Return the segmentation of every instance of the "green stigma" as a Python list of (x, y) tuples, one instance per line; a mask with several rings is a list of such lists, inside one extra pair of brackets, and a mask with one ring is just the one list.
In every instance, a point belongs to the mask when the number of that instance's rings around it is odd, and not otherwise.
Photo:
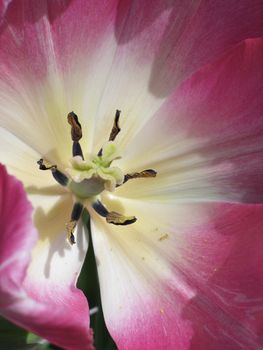
[(120, 168), (110, 165), (114, 160), (120, 158), (117, 154), (117, 148), (110, 140), (102, 149), (101, 154), (94, 157), (90, 160), (83, 160), (81, 156), (76, 156), (71, 159), (71, 167), (66, 169), (67, 174), (69, 175), (71, 180), (68, 185), (69, 189), (79, 198), (83, 199), (95, 196), (105, 190), (112, 191), (118, 186), (122, 184), (124, 180), (124, 175)]

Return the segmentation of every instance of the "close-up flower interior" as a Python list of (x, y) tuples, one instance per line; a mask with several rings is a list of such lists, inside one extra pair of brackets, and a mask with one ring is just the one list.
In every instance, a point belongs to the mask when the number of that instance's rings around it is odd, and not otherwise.
[(263, 89), (263, 0), (215, 0), (0, 0), (0, 349), (9, 350), (258, 350), (263, 348)]

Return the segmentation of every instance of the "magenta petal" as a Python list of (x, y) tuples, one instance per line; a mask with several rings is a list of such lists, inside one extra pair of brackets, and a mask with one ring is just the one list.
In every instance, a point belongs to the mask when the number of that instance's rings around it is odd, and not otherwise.
[[(262, 22), (263, 6), (260, 0), (241, 0), (237, 5), (235, 0), (230, 0), (226, 2), (216, 2), (210, 1), (194, 2), (189, 0), (185, 2), (156, 0), (153, 4), (151, 0), (131, 0), (119, 2), (115, 0), (103, 1), (87, 0), (69, 1), (71, 0), (60, 1), (32, 0), (16, 1), (0, 0), (0, 15), (5, 16), (0, 29), (4, 33), (1, 47), (8, 47), (13, 56), (19, 52), (28, 63), (28, 68), (39, 73), (46, 71), (49, 59), (56, 58), (60, 66), (66, 67), (71, 57), (84, 51), (89, 54), (95, 47), (99, 47), (107, 32), (113, 33), (120, 47), (127, 46), (127, 52), (134, 53), (142, 58), (142, 63), (153, 64), (150, 88), (156, 95), (164, 95), (177, 83), (204, 65), (210, 62), (237, 43), (248, 38), (261, 36), (263, 33)], [(41, 22), (40, 27), (35, 29), (36, 22)], [(43, 32), (39, 38), (39, 30)], [(12, 44), (7, 46), (7, 40)], [(49, 56), (47, 51), (51, 50)]]
[[(203, 1), (199, 2), (185, 1), (184, 2), (176, 1), (170, 3), (170, 11), (166, 27), (158, 46), (158, 50), (155, 54), (155, 60), (151, 77), (150, 88), (153, 93), (158, 96), (167, 96), (174, 88), (177, 85), (203, 66), (215, 60), (236, 44), (246, 39), (262, 36), (263, 32), (262, 20), (263, 12), (263, 5), (262, 1), (255, 0), (251, 1), (247, 0), (242, 0), (237, 3), (236, 0), (231, 0), (227, 1)], [(151, 6), (149, 0), (149, 5), (144, 7), (148, 17), (148, 13), (152, 13), (156, 10)], [(160, 0), (160, 3), (164, 4), (164, 2)]]
[[(149, 61), (154, 56), (150, 87), (151, 91), (158, 96), (168, 95), (176, 85), (206, 64), (214, 60), (236, 44), (244, 39), (262, 36), (263, 32), (262, 20), (263, 12), (263, 3), (259, 0), (244, 0), (238, 1), (234, 0), (224, 1), (168, 1), (158, 0), (153, 2), (149, 0), (143, 1), (133, 0), (120, 3), (116, 25), (116, 35), (121, 45), (129, 45), (142, 54), (142, 58)], [(125, 24), (123, 27), (123, 18), (125, 18)]]
[(263, 39), (246, 40), (218, 62), (204, 69), (199, 73), (195, 75), (179, 89), (173, 98), (175, 103), (173, 107), (177, 110), (180, 120), (173, 125), (175, 129), (180, 123), (185, 123), (184, 129), (190, 137), (200, 140), (206, 140), (197, 152), (207, 160), (208, 168), (214, 169), (214, 173), (211, 177), (212, 183), (226, 199), (231, 200), (252, 203), (263, 202), (263, 96), (262, 92), (263, 70)]
[(237, 350), (241, 349), (258, 350), (262, 347), (263, 307), (263, 257), (262, 253), (263, 245), (262, 227), (263, 219), (263, 205), (222, 204), (218, 203), (176, 205), (172, 202), (160, 204), (154, 201), (146, 201), (144, 206), (137, 201), (126, 201), (138, 220), (129, 230), (104, 228), (103, 223), (93, 224), (93, 238), (95, 253), (97, 258), (104, 315), (109, 330), (120, 350), (150, 350), (154, 349), (181, 350)]
[(56, 0), (52, 1), (42, 0), (35, 2), (34, 0), (14, 1), (0, 0), (0, 10), (4, 16), (2, 23), (0, 22), (1, 43), (0, 58), (5, 67), (5, 72), (21, 74), (32, 74), (39, 77), (44, 77), (53, 64), (56, 65), (56, 69), (66, 70), (73, 57), (86, 54), (90, 54), (106, 34), (109, 24), (113, 24), (115, 16), (117, 0), (111, 0), (106, 2), (108, 3), (86, 0), (73, 1), (69, 0), (63, 1)]
[(0, 219), (1, 225), (0, 266), (0, 314), (17, 324), (39, 335), (57, 345), (69, 350), (85, 349), (86, 350), (93, 349), (91, 332), (89, 328), (89, 310), (87, 302), (82, 292), (75, 288), (73, 281), (71, 286), (67, 288), (54, 284), (49, 287), (49, 295), (45, 295), (41, 290), (37, 294), (37, 281), (32, 291), (24, 284), (26, 277), (27, 271), (31, 258), (31, 252), (37, 240), (37, 233), (31, 221), (32, 208), (26, 197), (22, 184), (13, 177), (9, 176), (3, 166), (0, 166)]
[[(182, 314), (183, 319), (191, 321), (194, 334), (191, 340), (191, 349), (196, 350), (203, 349), (260, 349), (263, 345), (262, 330), (263, 324), (262, 301), (263, 289), (263, 272), (262, 268), (263, 260), (262, 250), (263, 246), (262, 228), (263, 206), (247, 206), (227, 205), (221, 206), (223, 215), (218, 217), (214, 222), (216, 232), (224, 238), (225, 242), (233, 241), (228, 248), (228, 253), (223, 263), (214, 269), (214, 273), (204, 285), (199, 284), (196, 295), (185, 307)], [(208, 252), (215, 255), (220, 248), (214, 247)]]

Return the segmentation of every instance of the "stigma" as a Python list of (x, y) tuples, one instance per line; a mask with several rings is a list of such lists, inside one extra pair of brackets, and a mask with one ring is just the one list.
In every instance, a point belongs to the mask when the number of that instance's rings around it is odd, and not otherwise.
[(157, 175), (156, 171), (152, 169), (148, 169), (133, 173), (126, 174), (118, 167), (111, 165), (114, 161), (121, 158), (114, 141), (121, 130), (119, 125), (120, 111), (116, 110), (114, 121), (108, 140), (97, 154), (86, 160), (84, 158), (82, 149), (80, 143), (82, 136), (82, 128), (77, 116), (74, 112), (70, 112), (66, 118), (71, 127), (72, 151), (72, 156), (70, 160), (70, 166), (63, 171), (59, 170), (57, 165), (53, 165), (42, 158), (37, 162), (40, 170), (50, 170), (56, 182), (73, 194), (74, 202), (70, 220), (66, 225), (67, 236), (68, 240), (71, 245), (75, 243), (74, 231), (78, 222), (87, 203), (91, 204), (96, 213), (105, 218), (107, 223), (117, 225), (129, 225), (135, 223), (137, 219), (135, 216), (125, 216), (119, 213), (113, 211), (109, 211), (102, 203), (99, 195), (104, 191), (108, 191), (112, 192), (118, 187), (132, 179), (141, 178), (152, 178)]
[(69, 187), (75, 195), (81, 198), (88, 198), (88, 197), (100, 194), (103, 190), (112, 191), (124, 182), (125, 175), (120, 168), (110, 165), (114, 160), (119, 158), (116, 154), (116, 147), (110, 140), (102, 149), (101, 155), (97, 155), (90, 160), (85, 160), (80, 156), (76, 156), (71, 159), (71, 167), (66, 169), (67, 175), (68, 173), (71, 179)]

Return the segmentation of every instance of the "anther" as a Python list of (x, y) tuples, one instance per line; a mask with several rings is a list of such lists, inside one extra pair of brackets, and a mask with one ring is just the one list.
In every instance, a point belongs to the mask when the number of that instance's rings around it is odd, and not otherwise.
[(130, 173), (132, 174), (126, 174), (124, 177), (124, 179), (123, 184), (129, 180), (139, 178), (152, 178), (156, 177), (157, 173), (155, 170), (151, 169), (147, 169), (140, 172)]
[(53, 165), (51, 164), (47, 161), (42, 158), (41, 159), (37, 161), (38, 166), (39, 164), (39, 169), (42, 170), (51, 170), (52, 168), (56, 168), (56, 165)]
[(83, 209), (83, 205), (80, 203), (75, 203), (71, 214), (71, 220), (70, 222), (66, 224), (67, 236), (69, 243), (72, 245), (76, 243), (74, 233), (73, 233), (77, 224), (77, 223), (81, 216)]
[(42, 170), (51, 170), (52, 174), (54, 178), (59, 184), (63, 186), (67, 186), (68, 182), (68, 177), (59, 170), (58, 170), (56, 165), (53, 165), (41, 158), (37, 163), (39, 165), (39, 169)]
[(71, 126), (71, 133), (72, 141), (78, 142), (82, 137), (82, 131), (81, 124), (79, 123), (77, 115), (73, 112), (73, 111), (69, 113), (67, 117), (68, 121), (68, 122)]
[(127, 217), (122, 215), (118, 213), (113, 211), (114, 212), (109, 212), (106, 218), (107, 223), (110, 223), (116, 225), (127, 225), (135, 223), (137, 220), (135, 216), (129, 216)]
[[(109, 137), (109, 141), (114, 141), (116, 137), (121, 130), (119, 126), (119, 120), (121, 111), (120, 110), (116, 110), (114, 121), (114, 123)], [(102, 155), (102, 148), (101, 148), (97, 155), (101, 157)]]
[(137, 220), (135, 216), (125, 216), (116, 212), (113, 211), (111, 212), (108, 211), (98, 199), (97, 201), (92, 204), (93, 209), (101, 216), (106, 218), (106, 222), (109, 223), (116, 225), (128, 225), (133, 223)]
[(71, 126), (71, 136), (73, 143), (72, 147), (72, 151), (73, 157), (76, 156), (81, 156), (83, 160), (84, 159), (83, 154), (79, 141), (82, 137), (82, 128), (80, 123), (79, 123), (77, 115), (73, 112), (70, 112), (67, 117), (68, 121), (68, 122)]
[(114, 123), (110, 134), (109, 141), (114, 141), (116, 137), (121, 130), (119, 126), (119, 120), (121, 111), (120, 110), (116, 110), (114, 121)]

